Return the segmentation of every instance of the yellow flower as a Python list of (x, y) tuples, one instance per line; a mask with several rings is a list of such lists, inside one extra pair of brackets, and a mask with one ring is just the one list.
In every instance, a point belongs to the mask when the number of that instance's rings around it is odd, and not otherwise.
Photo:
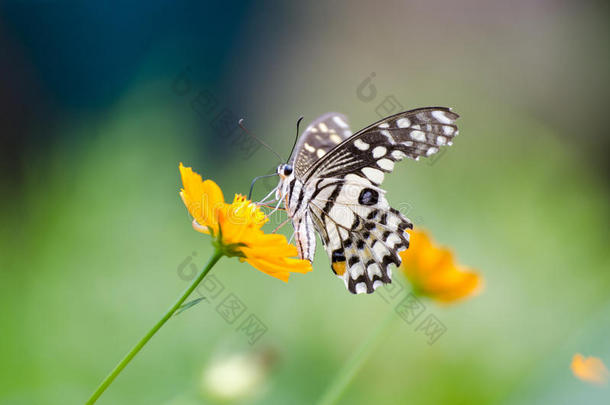
[(196, 173), (189, 167), (184, 167), (181, 162), (179, 167), (183, 185), (180, 195), (189, 212), (193, 218), (193, 225), (198, 231), (215, 234), (218, 232), (218, 211), (224, 208), (225, 205), (223, 193), (216, 183), (210, 180), (203, 181), (200, 175)]
[(571, 370), (576, 377), (583, 381), (600, 385), (606, 384), (610, 378), (610, 374), (601, 359), (591, 356), (586, 358), (578, 353), (573, 356), (571, 366)]
[(215, 239), (214, 243), (217, 248), (222, 250), (225, 255), (239, 257), (240, 261), (247, 262), (259, 270), (280, 280), (287, 281), (291, 272), (305, 273), (312, 270), (310, 261), (292, 258), (297, 255), (296, 247), (288, 243), (285, 237), (279, 234), (265, 234), (260, 228), (269, 220), (258, 206), (240, 195), (235, 195), (233, 202), (229, 204), (225, 203), (223, 193), (216, 183), (210, 180), (204, 180), (189, 167), (184, 167), (181, 162), (179, 167), (183, 185), (180, 195), (188, 211), (193, 218), (193, 228), (200, 232), (212, 235)]
[(436, 246), (427, 233), (421, 230), (409, 230), (410, 236), (410, 248), (400, 253), (402, 260), (401, 269), (413, 286), (416, 293), (427, 296), (438, 301), (445, 303), (453, 302), (473, 294), (482, 285), (482, 279), (477, 273), (463, 268), (456, 263), (452, 253), (447, 248)]

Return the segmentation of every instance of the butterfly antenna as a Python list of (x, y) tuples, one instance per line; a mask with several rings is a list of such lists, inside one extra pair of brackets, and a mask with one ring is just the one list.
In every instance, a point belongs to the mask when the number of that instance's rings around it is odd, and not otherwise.
[(251, 137), (257, 141), (265, 147), (275, 155), (277, 156), (280, 161), (281, 162), (285, 162), (284, 161), (280, 155), (276, 152), (266, 143), (248, 131), (246, 127), (243, 124), (244, 119), (243, 118), (238, 121), (239, 126), (242, 130)]
[(300, 124), (304, 117), (302, 116), (300, 116), (297, 121), (296, 126), (296, 132), (295, 141), (292, 148), (289, 156), (291, 157), (293, 152), (294, 152), (294, 148), (295, 148), (298, 141), (299, 135), (299, 128)]

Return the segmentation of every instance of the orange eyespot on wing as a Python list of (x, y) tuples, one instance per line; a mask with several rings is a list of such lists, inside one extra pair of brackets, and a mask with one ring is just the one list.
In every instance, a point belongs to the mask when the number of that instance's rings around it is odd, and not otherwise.
[(331, 267), (334, 273), (338, 276), (343, 276), (346, 270), (346, 262), (344, 261), (340, 261), (342, 262), (335, 262), (331, 264)]

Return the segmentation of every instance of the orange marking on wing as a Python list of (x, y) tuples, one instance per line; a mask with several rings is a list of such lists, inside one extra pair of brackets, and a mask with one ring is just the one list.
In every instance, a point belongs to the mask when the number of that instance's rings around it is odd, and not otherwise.
[(341, 261), (339, 262), (335, 262), (331, 264), (332, 269), (336, 275), (341, 276), (345, 273), (346, 267), (346, 263), (345, 261)]

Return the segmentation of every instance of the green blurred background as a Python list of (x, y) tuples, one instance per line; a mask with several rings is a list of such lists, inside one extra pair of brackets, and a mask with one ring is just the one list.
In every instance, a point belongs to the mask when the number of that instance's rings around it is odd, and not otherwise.
[[(610, 48), (607, 2), (446, 0), (393, 2), (339, 1), (301, 4), (273, 2), (216, 3), (155, 1), (125, 4), (7, 1), (0, 6), (1, 205), (0, 252), (0, 404), (82, 404), (105, 375), (187, 286), (183, 269), (203, 265), (211, 250), (209, 240), (193, 230), (179, 195), (179, 161), (221, 185), (228, 200), (235, 192), (246, 193), (253, 176), (270, 172), (278, 162), (271, 153), (250, 143), (235, 127), (238, 118), (285, 157), (293, 143), (295, 121), (301, 114), (308, 121), (329, 110), (346, 113), (354, 130), (377, 120), (380, 106), (392, 101), (407, 109), (431, 105), (449, 106), (462, 115), (457, 142), (433, 161), (403, 162), (385, 182), (390, 202), (456, 252), (460, 262), (481, 271), (486, 287), (478, 297), (446, 308), (425, 300), (426, 311), (440, 319), (448, 331), (431, 346), (414, 324), (397, 319), (341, 399), (340, 404), (610, 404), (610, 389), (588, 385), (572, 377), (569, 366), (573, 353), (598, 356), (610, 366), (610, 256), (608, 252), (609, 197), (608, 124)], [(99, 404), (214, 404), (222, 401), (208, 374), (238, 353), (258, 373), (252, 388), (233, 404), (313, 404), (362, 342), (402, 297), (352, 296), (330, 271), (326, 255), (319, 249), (312, 273), (293, 276), (287, 285), (233, 259), (223, 259), (212, 272), (225, 290), (169, 321), (102, 397)], [(244, 314), (231, 324), (217, 310), (230, 293), (244, 305)], [(238, 328), (247, 315), (254, 314), (267, 330), (256, 342)], [(229, 372), (219, 378), (236, 390), (239, 374)], [(254, 192), (259, 199), (274, 183), (264, 180)]]

